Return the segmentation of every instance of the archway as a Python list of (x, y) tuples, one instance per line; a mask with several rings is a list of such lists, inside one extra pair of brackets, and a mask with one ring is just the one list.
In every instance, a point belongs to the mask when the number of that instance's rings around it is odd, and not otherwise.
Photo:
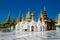
[(31, 31), (34, 31), (34, 26), (32, 26), (31, 29)]

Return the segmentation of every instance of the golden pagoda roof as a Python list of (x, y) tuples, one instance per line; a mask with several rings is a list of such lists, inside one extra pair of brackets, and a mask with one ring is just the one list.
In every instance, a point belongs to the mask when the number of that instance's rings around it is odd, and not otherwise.
[(12, 20), (10, 16), (10, 11), (8, 14), (7, 20), (3, 23), (7, 23), (12, 21)]
[(31, 15), (29, 9), (28, 10), (28, 11), (26, 15), (26, 19), (32, 18), (31, 17)]
[(22, 15), (21, 12), (20, 12), (17, 20), (15, 21), (20, 22), (22, 18), (21, 15)]

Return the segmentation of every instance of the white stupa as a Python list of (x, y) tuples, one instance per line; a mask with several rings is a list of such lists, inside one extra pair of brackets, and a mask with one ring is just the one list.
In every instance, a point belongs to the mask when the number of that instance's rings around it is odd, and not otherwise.
[(30, 31), (37, 31), (37, 22), (34, 21), (34, 13), (32, 11), (31, 17), (32, 15), (32, 19), (30, 23), (29, 22), (30, 27)]
[(41, 10), (40, 17), (38, 18), (37, 27), (38, 31), (42, 31), (47, 30), (44, 28), (46, 28), (43, 16), (42, 17), (42, 12)]

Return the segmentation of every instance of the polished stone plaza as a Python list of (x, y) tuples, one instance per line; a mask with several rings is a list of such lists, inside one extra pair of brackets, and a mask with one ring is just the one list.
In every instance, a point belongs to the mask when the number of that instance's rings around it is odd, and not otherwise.
[(56, 30), (52, 31), (48, 31), (38, 32), (14, 32), (16, 31), (12, 32), (0, 32), (0, 40), (60, 40), (60, 32)]

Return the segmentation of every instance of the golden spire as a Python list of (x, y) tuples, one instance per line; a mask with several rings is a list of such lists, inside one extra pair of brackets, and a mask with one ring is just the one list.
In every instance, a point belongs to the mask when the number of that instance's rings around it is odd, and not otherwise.
[(21, 22), (22, 18), (21, 15), (22, 17), (22, 15), (20, 10), (19, 15), (17, 21), (17, 22)]
[(42, 22), (44, 22), (44, 17), (42, 15)]
[(8, 16), (6, 22), (7, 22), (11, 21), (10, 12), (9, 10)]
[(34, 21), (34, 13), (33, 11), (31, 15), (32, 17), (32, 21)]
[(42, 19), (42, 15), (43, 17), (42, 12), (43, 11), (40, 11), (40, 15), (38, 19), (38, 21), (41, 21)]
[(26, 16), (27, 20), (28, 19), (31, 17), (29, 8)]
[(24, 21), (23, 14), (22, 16), (22, 23)]
[(29, 8), (28, 11), (26, 15), (26, 21), (30, 21), (31, 17), (31, 16)]

